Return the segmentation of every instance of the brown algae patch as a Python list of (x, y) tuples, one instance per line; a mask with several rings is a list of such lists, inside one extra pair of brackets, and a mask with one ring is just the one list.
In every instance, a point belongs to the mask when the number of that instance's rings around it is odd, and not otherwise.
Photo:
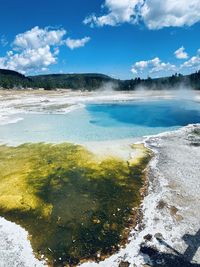
[(0, 215), (22, 226), (28, 231), (33, 249), (38, 257), (48, 259), (49, 266), (64, 266), (68, 264), (75, 265), (84, 259), (98, 258), (98, 255), (106, 255), (116, 250), (127, 234), (125, 230), (129, 224), (130, 218), (133, 214), (133, 207), (138, 207), (141, 200), (141, 191), (145, 178), (145, 169), (151, 157), (150, 151), (143, 146), (140, 146), (141, 152), (136, 159), (128, 161), (113, 157), (108, 157), (99, 161), (96, 156), (81, 146), (65, 143), (56, 145), (41, 143), (37, 144), (26, 144), (16, 147), (0, 146)]

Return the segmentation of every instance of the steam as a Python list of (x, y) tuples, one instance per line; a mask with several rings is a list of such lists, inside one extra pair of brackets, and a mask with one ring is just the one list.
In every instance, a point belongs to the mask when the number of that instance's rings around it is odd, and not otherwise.
[(136, 95), (140, 95), (144, 97), (144, 98), (151, 97), (159, 96), (163, 98), (172, 98), (178, 100), (183, 100), (194, 101), (198, 99), (198, 96), (197, 91), (195, 91), (192, 87), (185, 83), (180, 83), (180, 84), (173, 86), (175, 87), (168, 86), (164, 86), (159, 89), (155, 86), (151, 86), (149, 87), (140, 85), (136, 87), (135, 91)]
[(174, 92), (175, 94), (175, 98), (181, 100), (189, 100), (193, 101), (196, 100), (196, 96), (197, 96), (196, 92), (190, 87), (185, 85), (186, 84), (180, 84)]
[(113, 82), (105, 82), (98, 88), (98, 92), (100, 92), (102, 94), (111, 94), (115, 92), (117, 92), (115, 91), (119, 88), (117, 83)]
[(175, 84), (174, 86), (167, 86), (160, 84), (160, 88), (158, 84), (149, 85), (151, 86), (141, 84), (137, 86), (134, 90), (120, 90), (120, 83), (110, 81), (112, 82), (104, 82), (96, 91), (96, 95), (100, 95), (109, 96), (117, 94), (127, 94), (135, 99), (140, 99), (149, 101), (147, 100), (149, 99), (153, 100), (160, 99), (170, 99), (190, 101), (199, 101), (200, 103), (200, 94), (189, 85), (187, 81)]

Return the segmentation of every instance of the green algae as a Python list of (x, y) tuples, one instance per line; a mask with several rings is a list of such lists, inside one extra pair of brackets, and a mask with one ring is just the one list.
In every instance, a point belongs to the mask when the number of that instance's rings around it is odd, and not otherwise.
[(28, 231), (33, 249), (39, 258), (45, 256), (50, 266), (64, 266), (68, 264), (76, 264), (83, 259), (95, 258), (99, 255), (106, 255), (115, 251), (126, 236), (124, 229), (128, 227), (130, 218), (133, 214), (132, 208), (139, 205), (141, 198), (140, 192), (145, 178), (144, 170), (149, 162), (151, 155), (149, 151), (142, 146), (132, 147), (141, 151), (135, 159), (127, 162), (119, 158), (109, 157), (101, 160), (81, 146), (65, 143), (56, 145), (39, 143), (40, 144), (26, 144), (16, 147), (0, 146), (0, 216), (19, 224)]

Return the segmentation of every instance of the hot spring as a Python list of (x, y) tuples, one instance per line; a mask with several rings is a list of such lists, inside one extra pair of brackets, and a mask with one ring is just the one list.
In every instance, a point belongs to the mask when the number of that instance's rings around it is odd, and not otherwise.
[(10, 124), (0, 126), (0, 139), (1, 143), (9, 143), (16, 144), (28, 142), (61, 142), (66, 141), (78, 143), (93, 141), (101, 141), (123, 139), (134, 138), (156, 134), (177, 129), (186, 125), (200, 122), (200, 104), (197, 102), (184, 100), (180, 101), (176, 100), (152, 100), (150, 101), (128, 101), (120, 102), (98, 103), (86, 103), (84, 108), (80, 108), (72, 111), (66, 114), (57, 114), (53, 113), (49, 114), (34, 113), (28, 114), (18, 114), (23, 120)]
[(35, 254), (39, 258), (45, 258), (49, 266), (58, 266), (75, 265), (83, 260), (90, 259), (99, 260), (115, 252), (126, 243), (129, 232), (137, 223), (138, 210), (146, 188), (146, 170), (153, 153), (142, 144), (132, 145), (128, 148), (135, 154), (127, 159), (121, 158), (116, 153), (112, 155), (104, 155), (99, 159), (95, 146), (95, 154), (83, 146), (72, 143), (82, 143), (92, 141), (116, 140), (116, 144), (121, 139), (131, 138), (131, 144), (134, 138), (170, 131), (191, 123), (200, 123), (200, 106), (197, 102), (191, 101), (163, 100), (140, 101), (106, 102), (102, 103), (86, 102), (83, 108), (78, 108), (66, 114), (60, 114), (54, 110), (48, 114), (46, 109), (43, 113), (20, 113), (9, 117), (13, 123), (0, 125), (0, 143), (19, 145), (19, 146), (0, 145), (0, 216), (18, 224), (28, 231), (31, 244)]

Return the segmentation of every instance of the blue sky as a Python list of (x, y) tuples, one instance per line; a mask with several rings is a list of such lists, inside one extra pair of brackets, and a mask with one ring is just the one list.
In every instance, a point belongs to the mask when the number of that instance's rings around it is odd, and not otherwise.
[(122, 79), (147, 76), (156, 77), (170, 75), (176, 72), (189, 73), (200, 69), (200, 9), (199, 0), (168, 0), (164, 1), (160, 0), (62, 0), (55, 1), (51, 0), (20, 1), (1, 0), (0, 33), (0, 68), (14, 69), (28, 75), (40, 73), (71, 73), (96, 72), (103, 73)]

